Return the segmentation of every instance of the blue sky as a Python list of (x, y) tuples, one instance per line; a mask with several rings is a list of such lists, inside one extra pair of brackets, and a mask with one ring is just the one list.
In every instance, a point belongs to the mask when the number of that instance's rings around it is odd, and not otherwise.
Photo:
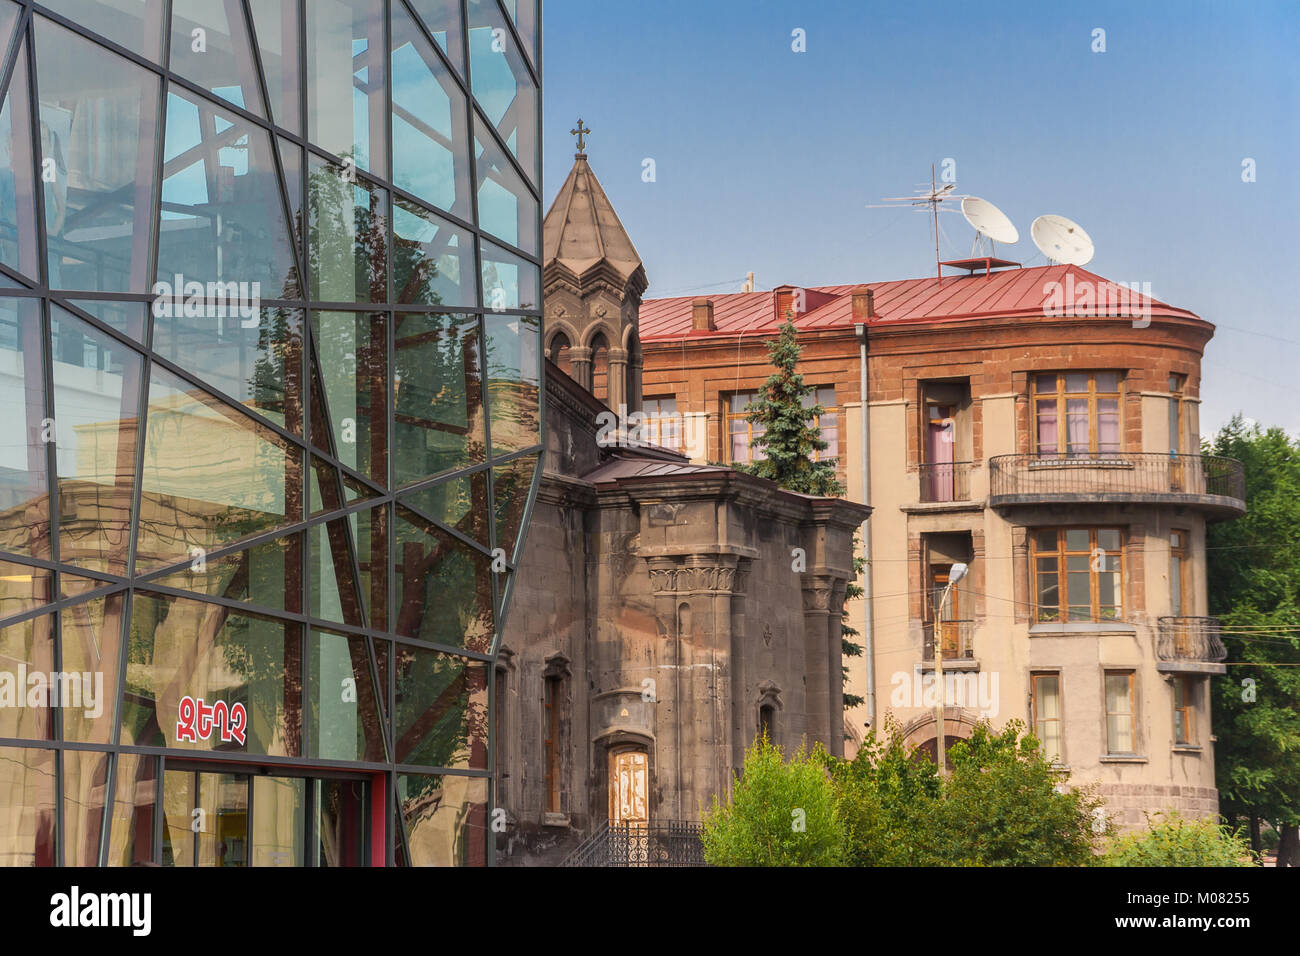
[[(1300, 432), (1300, 182), (1300, 2), (1089, 3), (1085, 10), (1054, 3), (892, 3), (780, 0), (548, 0), (544, 10), (545, 199), (549, 204), (572, 163), (574, 125), (579, 115), (591, 130), (587, 154), (647, 266), (651, 296), (738, 291), (746, 271), (755, 271), (757, 288), (886, 280), (929, 275), (934, 265), (928, 218), (917, 210), (864, 208), (885, 196), (906, 195), (946, 158), (955, 160), (957, 191), (991, 199), (1018, 225), (1021, 241), (998, 252), (1029, 265), (1044, 263), (1028, 236), (1030, 221), (1045, 212), (1078, 219), (1099, 250), (1088, 268), (1116, 281), (1149, 282), (1155, 296), (1196, 312), (1220, 327), (1206, 351), (1201, 431), (1209, 433), (1235, 412)], [(959, 215), (942, 217), (944, 258), (969, 255), (973, 233)], [(795, 27), (806, 31), (806, 53), (790, 49)], [(1256, 182), (1242, 182), (1242, 160), (1255, 160)], [(1106, 52), (1092, 52), (1094, 28), (1105, 29)], [(655, 182), (641, 181), (645, 158), (655, 160)]]

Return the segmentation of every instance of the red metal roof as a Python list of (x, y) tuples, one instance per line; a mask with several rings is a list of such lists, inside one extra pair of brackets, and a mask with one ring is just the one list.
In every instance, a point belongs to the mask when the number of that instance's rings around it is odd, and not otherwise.
[[(873, 293), (875, 316), (869, 321), (872, 326), (909, 322), (956, 322), (989, 317), (1065, 314), (1087, 317), (1128, 314), (1133, 312), (1198, 320), (1195, 314), (1125, 288), (1120, 284), (1073, 265), (1053, 265), (968, 275), (865, 283)], [(696, 296), (644, 300), (639, 311), (639, 331), (642, 342), (771, 333), (783, 322), (776, 314), (775, 291), (711, 295), (715, 331), (692, 331), (692, 303)], [(851, 291), (860, 284), (809, 287), (807, 290), (832, 297), (795, 316), (795, 325), (802, 331), (842, 329), (854, 326)], [(1064, 313), (1048, 310), (1065, 303), (1071, 310)]]

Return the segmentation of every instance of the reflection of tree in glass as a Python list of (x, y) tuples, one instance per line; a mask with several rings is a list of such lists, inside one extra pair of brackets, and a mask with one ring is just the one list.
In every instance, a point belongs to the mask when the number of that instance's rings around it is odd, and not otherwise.
[(472, 752), (482, 748), (487, 738), (487, 715), (482, 693), (485, 687), (485, 669), (483, 665), (434, 651), (400, 646), (397, 653), (396, 696), (397, 758), (403, 763), (452, 768), (480, 762), (483, 755)]

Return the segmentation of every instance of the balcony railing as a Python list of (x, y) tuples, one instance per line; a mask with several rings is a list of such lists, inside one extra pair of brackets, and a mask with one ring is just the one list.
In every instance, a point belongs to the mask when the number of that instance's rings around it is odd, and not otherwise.
[(948, 462), (946, 463), (923, 463), (919, 465), (920, 501), (929, 503), (966, 501), (970, 499), (969, 481), (972, 462)]
[(940, 632), (943, 660), (954, 660), (973, 659), (973, 640), (974, 620), (952, 620), (937, 623), (930, 622), (924, 623), (924, 661), (934, 661), (935, 633), (937, 625)]
[(994, 507), (1055, 502), (1143, 502), (1184, 504), (1235, 515), (1244, 513), (1245, 475), (1240, 460), (1211, 456), (1152, 453), (1119, 453), (1094, 457), (1043, 457), (1035, 455), (1007, 455), (990, 458), (990, 505)]
[(1221, 628), (1218, 619), (1211, 617), (1183, 617), (1163, 616), (1158, 618), (1157, 655), (1161, 661), (1181, 661), (1211, 663), (1218, 663), (1226, 660), (1227, 652), (1220, 635)]
[(644, 824), (635, 823), (603, 824), (560, 864), (565, 867), (651, 867), (704, 866), (702, 824), (671, 821), (662, 823)]

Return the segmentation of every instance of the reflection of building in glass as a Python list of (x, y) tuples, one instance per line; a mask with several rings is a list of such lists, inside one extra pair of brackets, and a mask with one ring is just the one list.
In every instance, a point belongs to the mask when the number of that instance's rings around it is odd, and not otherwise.
[(0, 571), (0, 865), (478, 865), (488, 861), (489, 680), (540, 459), (540, 26), (533, 1), (261, 0), (225, 5), (188, 0), (50, 0), (39, 9), (6, 0), (0, 10)]

